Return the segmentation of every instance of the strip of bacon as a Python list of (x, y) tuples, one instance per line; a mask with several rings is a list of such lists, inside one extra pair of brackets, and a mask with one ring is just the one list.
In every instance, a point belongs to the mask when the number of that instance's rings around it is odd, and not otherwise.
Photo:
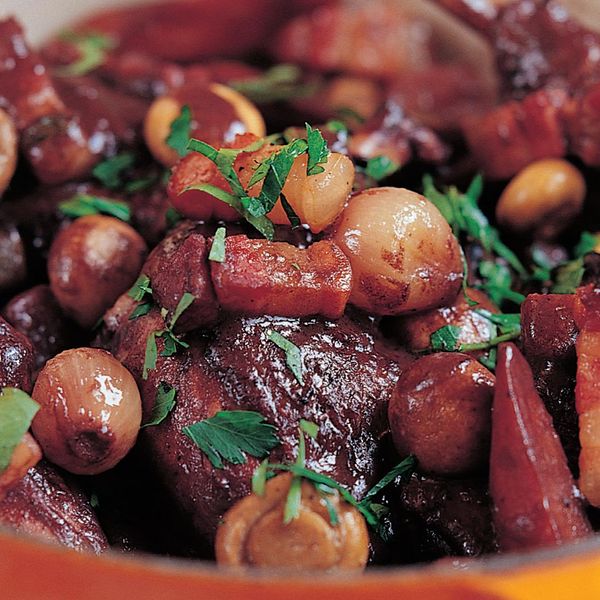
[(240, 235), (227, 237), (225, 241), (225, 259), (223, 263), (211, 262), (211, 275), (218, 301), (223, 309), (230, 312), (253, 315), (265, 314), (292, 317), (319, 315), (334, 319), (342, 316), (352, 288), (352, 273), (349, 261), (337, 245), (329, 241), (320, 241), (303, 250), (286, 243), (255, 239)]

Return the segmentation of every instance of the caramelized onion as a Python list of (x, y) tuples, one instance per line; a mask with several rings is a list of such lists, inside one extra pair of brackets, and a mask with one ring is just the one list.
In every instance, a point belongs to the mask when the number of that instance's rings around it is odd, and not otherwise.
[(42, 406), (32, 422), (32, 429), (46, 456), (53, 462), (71, 472), (79, 474), (96, 474), (112, 468), (128, 453), (135, 443), (141, 420), (141, 403), (139, 391), (133, 377), (125, 367), (107, 352), (99, 349), (80, 348), (65, 351), (49, 361), (39, 375), (32, 396)]
[(406, 189), (384, 187), (367, 190), (352, 198), (337, 224), (333, 238), (350, 260), (355, 284), (349, 302), (371, 313), (379, 315), (396, 315), (445, 305), (452, 301), (458, 292), (462, 278), (462, 265), (459, 245), (448, 224), (436, 207), (422, 196)]

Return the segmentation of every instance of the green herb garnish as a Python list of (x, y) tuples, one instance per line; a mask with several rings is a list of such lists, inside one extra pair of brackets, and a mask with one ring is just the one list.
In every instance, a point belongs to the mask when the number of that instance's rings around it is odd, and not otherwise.
[(311, 439), (315, 439), (317, 436), (319, 431), (319, 427), (316, 423), (308, 421), (304, 419), (300, 419), (300, 430), (308, 435)]
[(138, 278), (132, 287), (127, 293), (127, 295), (136, 301), (141, 302), (146, 300), (151, 297), (153, 292), (150, 286), (150, 278), (146, 275), (142, 273)]
[(161, 382), (157, 390), (155, 401), (149, 421), (141, 426), (143, 428), (158, 425), (163, 422), (175, 406), (177, 390), (165, 382)]
[(463, 352), (467, 352), (481, 350), (488, 350), (494, 348), (500, 343), (518, 338), (521, 332), (520, 313), (508, 314), (497, 314), (481, 309), (476, 309), (476, 312), (480, 314), (488, 320), (491, 325), (490, 336), (488, 340), (482, 342), (469, 344), (457, 344), (461, 333), (461, 327), (452, 325), (446, 325), (432, 333), (430, 337), (430, 351)]
[(284, 208), (292, 226), (298, 226), (301, 222), (290, 205), (282, 195), (282, 191), (295, 159), (302, 154), (308, 154), (307, 171), (310, 176), (324, 171), (320, 165), (326, 161), (329, 154), (326, 143), (319, 130), (314, 129), (307, 124), (307, 139), (296, 139), (285, 145), (258, 164), (248, 184), (248, 189), (262, 181), (262, 188), (257, 197), (253, 197), (242, 185), (233, 165), (238, 154), (260, 148), (266, 140), (260, 140), (243, 149), (217, 149), (199, 140), (191, 139), (187, 149), (198, 152), (211, 160), (229, 184), (231, 193), (209, 184), (201, 184), (188, 187), (185, 191), (193, 189), (205, 192), (226, 203), (235, 210), (269, 240), (274, 240), (274, 226), (267, 216), (281, 197)]
[(384, 155), (370, 158), (367, 162), (364, 171), (367, 176), (378, 182), (388, 177), (400, 169), (401, 165), (393, 161)]
[(297, 464), (267, 464), (266, 471), (266, 476), (280, 472), (291, 472), (294, 476), (303, 478), (317, 486), (325, 486), (329, 489), (337, 491), (344, 500), (361, 512), (368, 524), (373, 528), (378, 529), (381, 512), (376, 509), (377, 513), (372, 509), (373, 503), (372, 498), (399, 477), (404, 477), (412, 473), (416, 465), (415, 457), (409, 456), (399, 464), (367, 493), (362, 501), (356, 500), (350, 491), (329, 476), (311, 470)]
[(512, 281), (512, 277), (508, 267), (500, 263), (487, 260), (482, 260), (478, 267), (479, 273), (482, 278), (482, 283), (476, 287), (486, 292), (486, 293), (494, 303), (500, 305), (504, 300), (508, 300), (520, 305), (525, 300), (525, 296), (511, 289)]
[(139, 303), (129, 316), (129, 320), (133, 320), (149, 313), (153, 306), (152, 289), (150, 286), (150, 280), (148, 276), (144, 274), (141, 274), (127, 294), (130, 297)]
[(430, 343), (432, 351), (444, 351), (448, 352), (455, 351), (458, 347), (458, 343), (461, 332), (461, 328), (458, 326), (450, 325), (446, 325), (432, 333), (430, 337)]
[(77, 194), (71, 198), (60, 203), (58, 208), (66, 217), (77, 218), (89, 215), (104, 214), (114, 217), (126, 222), (129, 222), (131, 218), (131, 210), (129, 206), (126, 202), (85, 194)]
[(209, 254), (208, 259), (214, 262), (222, 263), (225, 259), (225, 241), (226, 231), (225, 227), (219, 227), (216, 231), (214, 236)]
[(124, 152), (101, 162), (95, 166), (92, 172), (95, 177), (106, 187), (113, 190), (120, 188), (123, 184), (123, 174), (135, 164), (135, 156), (129, 152)]
[(318, 129), (314, 129), (307, 123), (305, 123), (306, 128), (308, 149), (307, 174), (308, 176), (320, 174), (326, 170), (321, 165), (327, 162), (330, 154), (327, 144), (321, 133)]
[(273, 330), (267, 330), (266, 334), (268, 339), (285, 352), (286, 360), (287, 365), (300, 385), (304, 385), (303, 378), (303, 372), (302, 355), (299, 348), (284, 336)]
[(39, 404), (32, 399), (28, 394), (16, 388), (6, 387), (0, 391), (0, 473), (6, 470), (10, 463), (14, 451), (29, 428), (34, 417), (40, 408)]
[(259, 76), (251, 79), (229, 81), (228, 86), (241, 93), (257, 104), (262, 104), (288, 100), (312, 95), (317, 89), (316, 85), (301, 83), (302, 71), (298, 66), (289, 64), (280, 64), (270, 68)]
[(213, 466), (220, 469), (224, 468), (223, 460), (233, 464), (243, 464), (247, 463), (246, 454), (259, 458), (263, 458), (281, 442), (275, 434), (275, 427), (265, 422), (263, 415), (252, 411), (219, 411), (212, 417), (183, 428), (182, 432), (194, 442), (202, 452), (206, 455)]
[(588, 232), (583, 232), (579, 241), (574, 250), (574, 259), (558, 266), (556, 271), (555, 280), (551, 292), (561, 294), (567, 294), (574, 293), (576, 289), (580, 286), (585, 272), (584, 259), (586, 255), (592, 252), (598, 243), (597, 236)]
[(60, 37), (61, 40), (68, 42), (76, 47), (79, 53), (79, 58), (74, 62), (68, 65), (56, 69), (56, 72), (59, 76), (72, 77), (82, 76), (96, 69), (106, 62), (107, 55), (107, 51), (113, 49), (115, 45), (114, 41), (110, 38), (104, 35), (95, 33), (86, 33), (64, 32)]
[(188, 152), (188, 145), (190, 141), (191, 123), (192, 119), (190, 107), (184, 104), (179, 115), (172, 121), (170, 128), (170, 132), (166, 140), (166, 144), (176, 151), (180, 157), (186, 156)]
[(527, 271), (515, 254), (505, 245), (501, 242), (498, 231), (491, 226), (487, 218), (477, 205), (483, 186), (483, 181), (480, 175), (476, 176), (465, 193), (460, 193), (455, 187), (451, 186), (442, 193), (435, 188), (432, 177), (427, 174), (423, 179), (424, 195), (437, 207), (448, 222), (456, 235), (463, 233), (480, 243), (484, 250), (493, 253), (502, 258), (522, 277), (527, 277)]
[[(162, 338), (164, 343), (164, 347), (159, 356), (167, 357), (172, 356), (177, 353), (178, 347), (185, 348), (189, 348), (189, 344), (178, 337), (173, 331), (175, 324), (186, 309), (191, 305), (195, 298), (191, 293), (185, 292), (179, 302), (171, 318), (164, 329), (151, 332), (148, 336), (146, 346), (142, 377), (145, 381), (148, 376), (148, 372), (156, 368), (158, 353), (156, 338)], [(160, 311), (164, 319), (167, 315), (167, 311), (164, 308)]]

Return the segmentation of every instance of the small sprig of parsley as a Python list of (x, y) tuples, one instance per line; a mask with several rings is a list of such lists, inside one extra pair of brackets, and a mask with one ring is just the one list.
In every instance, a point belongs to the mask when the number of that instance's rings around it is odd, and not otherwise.
[(166, 140), (166, 144), (176, 151), (180, 157), (186, 156), (188, 152), (188, 146), (190, 139), (192, 117), (190, 108), (188, 105), (184, 105), (181, 110), (179, 115), (173, 120), (170, 126), (170, 132)]
[[(465, 193), (460, 193), (456, 187), (452, 186), (442, 192), (436, 189), (431, 176), (427, 175), (423, 178), (424, 194), (439, 210), (452, 228), (455, 235), (465, 235), (480, 244), (484, 250), (504, 260), (523, 278), (528, 278), (528, 272), (514, 252), (507, 247), (500, 239), (498, 230), (491, 225), (485, 215), (478, 206), (478, 201), (481, 195), (483, 187), (483, 181), (480, 175), (475, 177)], [(484, 271), (488, 275), (481, 287), (500, 301), (508, 299), (519, 304), (525, 297), (510, 289), (510, 283), (506, 277), (506, 272), (493, 260), (482, 264)]]
[[(295, 139), (270, 155), (258, 164), (248, 184), (248, 189), (244, 189), (233, 166), (236, 158), (240, 152), (248, 152), (259, 149), (266, 141), (260, 140), (243, 149), (217, 149), (199, 140), (191, 139), (187, 148), (205, 156), (213, 162), (231, 187), (231, 194), (211, 184), (202, 184), (190, 186), (184, 190), (199, 190), (210, 194), (233, 208), (268, 240), (273, 240), (275, 231), (274, 226), (267, 216), (274, 207), (280, 197), (292, 225), (297, 225), (301, 222), (283, 195), (282, 191), (295, 159), (303, 154), (307, 154), (307, 175), (314, 175), (323, 171), (322, 164), (328, 159), (329, 151), (320, 131), (306, 124), (307, 139)], [(255, 197), (250, 194), (249, 189), (262, 181), (261, 192)]]
[(551, 291), (552, 293), (563, 294), (567, 294), (574, 293), (576, 289), (580, 286), (585, 272), (584, 261), (585, 256), (593, 251), (598, 244), (599, 240), (597, 236), (588, 232), (583, 232), (578, 243), (575, 247), (573, 252), (574, 256), (573, 260), (563, 263), (557, 267), (555, 274), (555, 279)]
[(129, 316), (129, 320), (133, 320), (149, 313), (153, 305), (152, 289), (150, 286), (150, 280), (148, 276), (142, 273), (138, 278), (132, 287), (127, 293), (128, 296), (135, 300), (138, 304)]
[(275, 427), (265, 422), (264, 416), (254, 411), (219, 411), (214, 416), (183, 428), (182, 432), (193, 441), (196, 445), (207, 457), (214, 467), (220, 469), (224, 468), (224, 461), (238, 465), (247, 463), (246, 454), (259, 458), (263, 458), (280, 443)]
[[(372, 488), (368, 491), (363, 500), (358, 501), (349, 490), (329, 476), (314, 471), (298, 464), (268, 463), (260, 464), (261, 476), (257, 478), (257, 485), (254, 489), (264, 489), (262, 482), (262, 473), (266, 480), (280, 472), (290, 472), (296, 477), (309, 481), (320, 491), (326, 494), (337, 492), (347, 502), (358, 510), (363, 516), (368, 524), (377, 531), (380, 524), (380, 518), (385, 511), (380, 510), (381, 504), (372, 501), (384, 488), (399, 478), (406, 478), (414, 471), (416, 464), (414, 457), (410, 456), (399, 463)], [(333, 526), (336, 519), (332, 519)]]
[[(178, 347), (185, 348), (189, 348), (189, 344), (176, 335), (173, 330), (179, 318), (192, 303), (196, 297), (189, 292), (185, 292), (179, 302), (171, 318), (166, 325), (164, 329), (157, 331), (152, 331), (147, 337), (142, 377), (145, 381), (148, 377), (149, 370), (155, 370), (158, 357), (157, 338), (163, 338), (164, 347), (159, 356), (167, 357), (172, 356), (177, 353)], [(167, 310), (163, 308), (160, 313), (165, 319), (168, 313)]]
[(123, 187), (123, 177), (125, 172), (135, 164), (135, 157), (133, 153), (128, 152), (124, 152), (106, 159), (95, 166), (92, 172), (95, 178), (99, 180), (104, 186), (112, 190)]
[(364, 171), (365, 174), (376, 182), (380, 182), (395, 173), (401, 168), (400, 164), (393, 161), (388, 157), (384, 155), (381, 155), (368, 159)]
[(228, 82), (228, 86), (241, 93), (257, 104), (263, 104), (283, 101), (310, 96), (318, 89), (318, 85), (302, 82), (302, 71), (298, 66), (290, 64), (279, 64), (268, 69), (258, 77), (239, 80), (232, 80)]
[(71, 77), (82, 76), (96, 69), (105, 63), (108, 55), (108, 51), (114, 48), (116, 45), (113, 39), (105, 35), (96, 33), (77, 33), (70, 31), (60, 34), (60, 39), (69, 43), (75, 47), (79, 54), (79, 58), (74, 62), (70, 64), (59, 68), (55, 71), (58, 76)]
[(58, 207), (61, 213), (68, 217), (74, 218), (78, 218), (83, 216), (101, 214), (108, 215), (119, 219), (125, 222), (130, 222), (131, 218), (131, 210), (129, 205), (125, 202), (87, 194), (77, 194), (72, 197), (60, 203)]
[(452, 325), (447, 325), (442, 327), (431, 334), (430, 339), (430, 350), (444, 352), (467, 352), (493, 349), (502, 342), (509, 341), (518, 338), (521, 332), (520, 313), (506, 314), (498, 314), (482, 309), (476, 309), (474, 310), (490, 322), (491, 326), (489, 339), (480, 343), (460, 344), (459, 342), (462, 329), (460, 326)]
[(28, 430), (35, 415), (41, 407), (25, 392), (16, 388), (6, 387), (0, 390), (0, 473), (6, 470), (10, 463), (14, 451), (20, 442), (23, 436)]
[(304, 385), (303, 376), (303, 371), (302, 354), (300, 348), (285, 337), (277, 332), (272, 330), (267, 330), (266, 335), (268, 340), (272, 342), (277, 346), (284, 351), (287, 365), (300, 385)]
[(161, 382), (156, 392), (156, 396), (151, 415), (149, 420), (140, 427), (144, 428), (159, 425), (164, 421), (176, 405), (176, 398), (177, 390), (165, 382)]

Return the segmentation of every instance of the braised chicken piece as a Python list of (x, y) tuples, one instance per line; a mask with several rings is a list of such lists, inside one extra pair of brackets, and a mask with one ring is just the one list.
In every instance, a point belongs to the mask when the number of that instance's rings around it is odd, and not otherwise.
[(0, 524), (16, 531), (69, 547), (81, 552), (92, 552), (99, 554), (107, 550), (108, 544), (88, 500), (83, 493), (69, 486), (57, 470), (47, 463), (41, 463), (29, 470), (22, 481), (12, 488), (0, 503)]

